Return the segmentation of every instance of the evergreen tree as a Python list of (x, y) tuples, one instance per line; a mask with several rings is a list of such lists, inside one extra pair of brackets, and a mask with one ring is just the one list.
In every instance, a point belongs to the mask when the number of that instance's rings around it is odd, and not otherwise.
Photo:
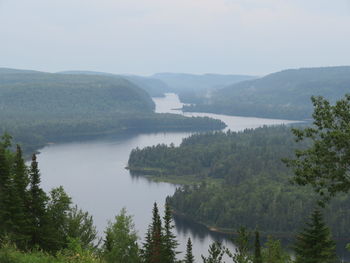
[(336, 261), (335, 244), (331, 237), (329, 228), (324, 223), (322, 214), (319, 210), (315, 210), (312, 214), (309, 221), (303, 231), (298, 235), (296, 239), (296, 243), (294, 247), (296, 258), (296, 263), (332, 263)]
[(31, 218), (30, 241), (31, 246), (39, 245), (43, 245), (44, 241), (44, 237), (45, 233), (43, 233), (43, 228), (45, 223), (46, 209), (47, 197), (45, 193), (40, 186), (40, 173), (38, 167), (38, 163), (36, 159), (36, 155), (34, 154), (32, 155), (32, 159), (29, 176), (30, 174), (29, 204), (29, 209)]
[(146, 240), (143, 246), (143, 250), (142, 253), (143, 257), (143, 261), (146, 263), (166, 263), (163, 260), (164, 253), (163, 255), (164, 248), (163, 241), (162, 226), (158, 208), (156, 203), (154, 203), (153, 211), (152, 222), (150, 226), (146, 235)]
[(194, 257), (192, 251), (192, 243), (190, 238), (189, 237), (186, 248), (186, 253), (184, 263), (194, 263)]
[(223, 263), (223, 257), (225, 253), (225, 249), (220, 242), (215, 242), (209, 246), (209, 251), (208, 249), (209, 254), (207, 258), (202, 255), (202, 257), (203, 263)]
[(176, 253), (177, 255), (176, 249), (178, 245), (178, 243), (176, 240), (176, 236), (171, 232), (174, 227), (172, 223), (172, 215), (170, 206), (166, 203), (165, 208), (165, 213), (163, 218), (164, 222), (164, 227), (163, 246), (163, 258), (164, 262), (171, 263), (177, 262), (176, 261)]
[(254, 252), (254, 258), (253, 263), (262, 263), (261, 248), (260, 240), (260, 236), (258, 231), (256, 231), (255, 234)]
[(10, 192), (11, 192), (11, 214), (14, 226), (13, 233), (14, 231), (14, 241), (19, 248), (25, 248), (30, 238), (29, 233), (29, 220), (30, 218), (28, 206), (28, 194), (27, 189), (29, 181), (27, 172), (27, 168), (24, 162), (22, 155), (22, 151), (19, 145), (17, 145), (16, 155), (15, 156), (13, 166), (13, 179)]
[(249, 263), (253, 261), (249, 252), (250, 250), (250, 246), (249, 242), (250, 234), (244, 227), (242, 227), (238, 230), (237, 234), (237, 238), (234, 241), (234, 242), (236, 246), (235, 252), (233, 255), (228, 249), (226, 252), (231, 259), (232, 257), (233, 262), (236, 263)]
[(275, 240), (271, 237), (268, 237), (268, 239), (264, 246), (262, 253), (263, 262), (270, 263), (292, 263), (289, 253), (284, 252), (281, 246), (281, 244), (279, 240)]
[(7, 149), (9, 143), (3, 140), (0, 143), (0, 237), (10, 234), (12, 227), (13, 229), (13, 225), (10, 208), (9, 210), (11, 200), (11, 188), (10, 167), (10, 163), (8, 154)]

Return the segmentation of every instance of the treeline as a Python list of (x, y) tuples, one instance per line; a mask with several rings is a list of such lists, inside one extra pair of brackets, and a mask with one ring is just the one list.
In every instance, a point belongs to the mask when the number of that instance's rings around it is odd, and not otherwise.
[(7, 132), (12, 134), (16, 142), (20, 143), (24, 148), (25, 152), (30, 152), (52, 141), (75, 139), (79, 137), (130, 132), (181, 130), (195, 131), (220, 129), (225, 126), (221, 121), (205, 118), (188, 118), (171, 114), (158, 115), (153, 112), (155, 106), (150, 96), (143, 90), (134, 84), (118, 76), (95, 75), (56, 74), (31, 71), (26, 71), (6, 69), (0, 69), (0, 133)]
[[(179, 260), (178, 242), (173, 232), (172, 212), (169, 204), (166, 204), (163, 218), (161, 218), (157, 204), (154, 204), (151, 222), (142, 245), (138, 245), (138, 237), (131, 216), (127, 215), (126, 208), (122, 210), (108, 226), (102, 243), (97, 241), (97, 232), (94, 226), (92, 216), (72, 205), (71, 199), (64, 191), (62, 187), (54, 188), (48, 195), (40, 186), (41, 177), (35, 154), (29, 167), (26, 166), (22, 157), (21, 147), (17, 145), (16, 151), (11, 151), (11, 137), (5, 134), (0, 140), (0, 262), (13, 263), (148, 263), (195, 263), (195, 258), (192, 252), (192, 241), (188, 240), (186, 252)], [(330, 236), (329, 230), (323, 222), (322, 214), (316, 210), (312, 215), (306, 228), (298, 235), (294, 248), (296, 255), (296, 260), (292, 261), (290, 256), (283, 250), (279, 241), (270, 237), (264, 245), (260, 245), (259, 232), (256, 232), (253, 247), (251, 235), (243, 228), (239, 229), (235, 243), (237, 247), (235, 251), (230, 251), (218, 242), (213, 243), (209, 248), (207, 257), (202, 256), (203, 263), (224, 263), (223, 256), (226, 255), (237, 263), (255, 262), (260, 263), (303, 263), (307, 261), (313, 263), (336, 262), (335, 245)]]
[(299, 120), (312, 118), (312, 114), (313, 108), (310, 99), (311, 96), (323, 96), (333, 103), (342, 97), (349, 91), (350, 81), (350, 67), (345, 66), (343, 67), (307, 68), (286, 70), (268, 75), (261, 78), (246, 81), (231, 85), (213, 92), (210, 98), (203, 96), (201, 102), (198, 98), (193, 102), (197, 105), (184, 106), (185, 111), (209, 112), (232, 115), (261, 117)]
[[(297, 146), (292, 133), (289, 128), (282, 126), (275, 127), (264, 127), (253, 130), (246, 130), (242, 132), (218, 132), (194, 135), (185, 139), (179, 147), (159, 145), (142, 149), (136, 149), (131, 152), (128, 165), (130, 170), (142, 174), (150, 174), (154, 177), (160, 179), (172, 178), (174, 181), (191, 183), (177, 189), (174, 195), (167, 199), (169, 204), (179, 213), (208, 226), (232, 231), (242, 224), (252, 230), (257, 226), (265, 233), (272, 233), (287, 237), (292, 235), (300, 226), (303, 220), (315, 206), (317, 202), (317, 197), (311, 189), (291, 185), (289, 181), (292, 177), (292, 173), (280, 159), (285, 158), (292, 158), (295, 148), (304, 148), (308, 146), (309, 142)], [(326, 209), (326, 218), (335, 236), (345, 238), (349, 235), (350, 203), (349, 197), (341, 196)]]

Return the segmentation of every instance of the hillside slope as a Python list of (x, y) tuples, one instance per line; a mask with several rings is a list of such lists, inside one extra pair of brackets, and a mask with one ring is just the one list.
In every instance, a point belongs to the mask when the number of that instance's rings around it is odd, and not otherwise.
[(271, 74), (262, 78), (238, 83), (219, 90), (212, 94), (212, 98), (205, 103), (201, 103), (196, 106), (188, 107), (185, 110), (192, 111), (204, 111), (234, 115), (264, 117), (294, 119), (301, 119), (310, 118), (312, 111), (311, 96), (323, 96), (333, 102), (350, 92), (350, 67), (335, 67), (315, 68), (293, 69), (283, 71)]

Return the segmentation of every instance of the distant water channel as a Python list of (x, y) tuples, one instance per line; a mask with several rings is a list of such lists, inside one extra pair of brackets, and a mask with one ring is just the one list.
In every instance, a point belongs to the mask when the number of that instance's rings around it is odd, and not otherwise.
[[(42, 186), (47, 191), (54, 187), (62, 185), (78, 206), (93, 215), (95, 223), (102, 237), (107, 221), (112, 219), (125, 206), (129, 214), (133, 215), (135, 225), (140, 237), (143, 241), (148, 225), (151, 221), (151, 212), (154, 201), (158, 203), (162, 209), (166, 197), (174, 193), (176, 186), (168, 183), (158, 183), (150, 181), (144, 178), (131, 176), (129, 171), (125, 169), (131, 150), (137, 147), (141, 148), (162, 143), (179, 145), (182, 139), (191, 135), (191, 133), (181, 132), (168, 132), (164, 133), (154, 133), (111, 137), (90, 141), (83, 141), (49, 145), (41, 149), (38, 157), (42, 178)], [(209, 232), (206, 228), (177, 218), (175, 231), (180, 244), (179, 251), (185, 251), (185, 246), (189, 236), (193, 242), (193, 251), (198, 261), (201, 254), (206, 255), (209, 245), (215, 240), (223, 241), (229, 248), (234, 249), (233, 245), (222, 235)], [(184, 116), (207, 116), (222, 120), (228, 125), (227, 129), (234, 131), (239, 131), (249, 128), (255, 128), (265, 125), (274, 125), (295, 123), (294, 121), (258, 118), (236, 117), (205, 113), (185, 113)], [(156, 112), (163, 113), (183, 113), (179, 110), (182, 106), (176, 94), (166, 94), (166, 98), (155, 98)], [(178, 257), (182, 258), (184, 253)]]

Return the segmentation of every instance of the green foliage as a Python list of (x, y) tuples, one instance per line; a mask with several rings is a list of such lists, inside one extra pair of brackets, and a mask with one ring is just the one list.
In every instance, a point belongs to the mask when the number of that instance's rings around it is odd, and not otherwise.
[(65, 220), (67, 221), (66, 230), (67, 236), (74, 239), (79, 240), (81, 247), (85, 249), (90, 248), (95, 246), (94, 242), (97, 238), (97, 231), (94, 225), (93, 221), (93, 217), (87, 212), (85, 212), (77, 207), (78, 206), (73, 206), (69, 211), (67, 216)]
[(258, 231), (256, 231), (255, 234), (254, 250), (254, 254), (253, 263), (262, 263), (263, 261), (262, 262), (261, 248), (260, 239), (260, 235)]
[[(301, 188), (297, 185), (290, 184), (290, 179), (294, 177), (292, 171), (281, 162), (282, 157), (292, 158), (295, 150), (298, 146), (289, 127), (280, 127), (264, 127), (237, 133), (233, 132), (223, 133), (219, 132), (195, 135), (185, 139), (179, 147), (161, 145), (132, 150), (129, 160), (129, 167), (133, 172), (133, 168), (139, 169), (143, 173), (144, 169), (148, 169), (153, 172), (153, 176), (162, 179), (170, 177), (176, 183), (176, 179), (193, 183), (192, 185), (180, 187), (168, 201), (172, 208), (198, 222), (225, 230), (234, 230), (238, 224), (253, 229), (258, 228), (264, 233), (289, 235), (301, 227), (303, 220), (318, 201), (318, 196), (312, 192), (310, 188)], [(332, 228), (334, 236), (343, 237), (349, 236), (350, 208), (349, 196), (340, 195), (326, 210), (326, 221)], [(309, 146), (309, 142), (305, 141), (298, 147), (305, 148)]]
[(192, 250), (192, 243), (190, 237), (187, 242), (186, 249), (186, 253), (184, 261), (184, 263), (193, 263), (195, 262)]
[(254, 259), (251, 254), (250, 252), (251, 248), (249, 241), (250, 237), (250, 234), (245, 227), (241, 227), (237, 232), (237, 236), (234, 242), (236, 246), (235, 253), (233, 254), (228, 250), (226, 250), (226, 252), (233, 261), (235, 263), (249, 263)]
[(119, 214), (115, 218), (115, 222), (110, 222), (105, 232), (106, 233), (106, 237), (104, 245), (104, 250), (103, 254), (106, 262), (115, 263), (135, 263), (140, 262), (139, 250), (137, 242), (138, 238), (132, 221), (132, 217), (127, 215), (125, 207), (123, 208)]
[(146, 234), (145, 241), (141, 252), (142, 258), (142, 262), (149, 263), (161, 263), (165, 262), (169, 263), (173, 263), (177, 262), (176, 256), (178, 253), (176, 250), (178, 243), (176, 240), (176, 237), (172, 232), (173, 227), (171, 210), (167, 203), (165, 206), (165, 211), (163, 219), (164, 221), (164, 227), (161, 219), (159, 212), (157, 204), (155, 203), (153, 208), (152, 215), (152, 221), (150, 225)]
[(267, 241), (264, 245), (264, 247), (262, 251), (262, 262), (275, 263), (292, 263), (292, 261), (289, 255), (289, 254), (284, 251), (283, 250), (280, 241), (274, 239), (270, 236), (269, 236)]
[(33, 151), (42, 146), (47, 142), (68, 140), (72, 139), (130, 132), (141, 132), (169, 130), (207, 130), (220, 129), (226, 126), (220, 121), (207, 118), (187, 118), (183, 116), (171, 114), (157, 114), (153, 112), (155, 105), (148, 94), (134, 84), (118, 76), (58, 74), (54, 74), (28, 71), (0, 70), (1, 77), (0, 82), (0, 116), (1, 122), (0, 133), (10, 131), (16, 142), (23, 144), (25, 152)]
[(309, 221), (304, 229), (296, 238), (296, 242), (294, 247), (296, 258), (296, 263), (332, 263), (336, 262), (335, 246), (335, 242), (331, 238), (329, 228), (324, 224), (322, 213), (318, 210), (314, 210), (311, 216)]
[(223, 261), (223, 257), (225, 254), (226, 249), (225, 248), (220, 242), (215, 242), (209, 246), (208, 253), (209, 253), (208, 257), (204, 257), (202, 254), (202, 257), (203, 263), (224, 263)]
[(242, 82), (232, 85), (214, 92), (209, 100), (207, 99), (194, 105), (185, 107), (185, 110), (194, 111), (210, 112), (243, 116), (250, 116), (301, 120), (299, 119), (311, 118), (312, 110), (312, 106), (310, 102), (310, 97), (314, 95), (324, 96), (333, 102), (349, 92), (350, 80), (350, 67), (329, 67), (327, 68), (311, 68), (286, 70), (281, 72), (274, 73), (261, 78)]
[(37, 160), (34, 153), (30, 167), (26, 166), (23, 159), (21, 148), (17, 145), (16, 152), (12, 152), (10, 137), (6, 136), (0, 142), (0, 234), (0, 240), (5, 239), (12, 243), (18, 248), (24, 250), (29, 250), (35, 248), (39, 248), (52, 253), (65, 249), (72, 238), (76, 239), (85, 249), (93, 247), (93, 243), (97, 235), (92, 219), (88, 214), (71, 206), (71, 198), (67, 195), (62, 187), (54, 188), (48, 196), (40, 186), (41, 179)]
[(298, 149), (295, 153), (296, 159), (287, 161), (287, 164), (293, 167), (295, 175), (293, 181), (300, 185), (311, 185), (315, 191), (327, 200), (339, 193), (348, 193), (350, 189), (350, 95), (346, 95), (343, 99), (337, 101), (335, 105), (331, 105), (329, 101), (321, 97), (313, 97), (312, 100), (314, 105), (313, 122), (314, 126), (306, 129), (294, 129), (294, 133), (298, 141), (308, 140), (312, 142), (311, 146), (303, 150)]

